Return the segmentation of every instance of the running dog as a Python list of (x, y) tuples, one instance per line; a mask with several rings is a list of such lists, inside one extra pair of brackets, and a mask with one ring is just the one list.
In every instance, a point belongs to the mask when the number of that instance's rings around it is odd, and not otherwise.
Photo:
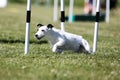
[(56, 29), (52, 24), (45, 25), (39, 24), (37, 26), (37, 31), (35, 35), (36, 38), (40, 40), (41, 38), (45, 37), (49, 40), (52, 45), (52, 52), (56, 52), (60, 53), (64, 51), (65, 50), (71, 50), (75, 52), (84, 52), (91, 53), (90, 47), (87, 41), (83, 38), (81, 37), (83, 36), (80, 36), (66, 32)]

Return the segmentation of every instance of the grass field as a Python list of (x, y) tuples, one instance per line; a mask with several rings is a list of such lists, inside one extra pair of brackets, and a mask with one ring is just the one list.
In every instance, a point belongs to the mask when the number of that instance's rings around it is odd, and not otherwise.
[[(51, 52), (50, 46), (47, 40), (42, 38), (41, 42), (34, 38), (34, 35), (36, 31), (36, 26), (38, 23), (47, 24), (51, 23), (56, 26), (54, 27), (60, 28), (60, 22), (53, 22), (53, 7), (47, 8), (43, 6), (37, 6), (33, 5), (32, 8), (32, 13), (30, 39), (30, 44), (29, 53), (28, 55), (24, 55), (24, 47), (25, 29), (26, 9), (26, 5), (13, 4), (9, 4), (8, 7), (4, 8), (5, 9), (0, 9), (0, 80), (120, 80), (120, 21), (120, 8), (117, 9), (111, 12), (110, 24), (106, 24), (105, 22), (100, 22), (99, 33), (98, 48), (97, 52), (93, 55), (79, 54), (68, 51), (64, 52), (64, 54), (55, 54)], [(94, 22), (78, 22), (70, 23), (66, 22), (65, 25), (66, 31), (76, 34), (81, 35), (86, 39), (87, 39), (91, 46), (92, 49), (92, 46), (93, 40)], [(83, 13), (82, 8), (75, 7), (74, 9), (74, 13), (77, 14), (81, 14)], [(66, 16), (68, 13), (68, 9), (66, 6)]]

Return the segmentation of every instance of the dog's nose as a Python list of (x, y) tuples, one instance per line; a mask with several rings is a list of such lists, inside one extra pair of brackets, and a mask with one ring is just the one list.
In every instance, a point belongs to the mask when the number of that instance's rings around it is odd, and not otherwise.
[(36, 35), (35, 33), (35, 37), (38, 37), (37, 33)]

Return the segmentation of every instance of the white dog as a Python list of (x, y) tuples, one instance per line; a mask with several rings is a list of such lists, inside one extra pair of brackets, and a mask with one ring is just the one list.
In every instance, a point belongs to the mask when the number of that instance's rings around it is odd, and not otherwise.
[(60, 53), (64, 51), (65, 50), (71, 50), (75, 52), (82, 52), (84, 51), (88, 53), (91, 53), (89, 44), (88, 43), (85, 39), (82, 38), (82, 36), (80, 36), (73, 34), (61, 31), (55, 28), (54, 27), (52, 24), (48, 24), (47, 26), (41, 25), (43, 24), (39, 24), (37, 25), (38, 29), (37, 33), (35, 35), (36, 38), (39, 39), (43, 38), (44, 36), (49, 40), (52, 45), (52, 52), (58, 52)]

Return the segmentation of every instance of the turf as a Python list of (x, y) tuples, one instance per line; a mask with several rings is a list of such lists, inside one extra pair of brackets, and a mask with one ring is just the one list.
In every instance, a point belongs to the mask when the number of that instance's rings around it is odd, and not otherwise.
[[(25, 32), (26, 10), (26, 5), (14, 4), (9, 4), (6, 8), (2, 9), (0, 9), (0, 79), (3, 80), (120, 80), (120, 40), (119, 42), (120, 36), (120, 26), (119, 28), (120, 22), (119, 23), (120, 17), (120, 12), (119, 14), (120, 9), (119, 8), (115, 9), (117, 10), (111, 11), (111, 16), (109, 25), (104, 22), (100, 22), (99, 32), (98, 47), (97, 52), (93, 55), (88, 55), (84, 53), (78, 54), (80, 53), (74, 53), (70, 51), (65, 51), (64, 54), (60, 54), (54, 53), (51, 52), (50, 45), (46, 39), (41, 39), (43, 40), (39, 41), (33, 37), (36, 31), (36, 26), (38, 23), (47, 24), (51, 23), (51, 24), (55, 25), (56, 28), (60, 28), (60, 22), (53, 22), (53, 7), (45, 8), (47, 7), (41, 6), (37, 6), (33, 5), (32, 8), (31, 28), (30, 33), (30, 44), (29, 51), (28, 55), (24, 55), (24, 44)], [(81, 22), (68, 23), (67, 21), (65, 24), (65, 28), (67, 32), (70, 32), (76, 34), (81, 35), (86, 39), (87, 39), (91, 46), (92, 49), (92, 46), (93, 40), (94, 22), (85, 22), (79, 21)], [(74, 14), (83, 14), (83, 8), (74, 7)], [(68, 15), (68, 7), (66, 7), (66, 15)]]

